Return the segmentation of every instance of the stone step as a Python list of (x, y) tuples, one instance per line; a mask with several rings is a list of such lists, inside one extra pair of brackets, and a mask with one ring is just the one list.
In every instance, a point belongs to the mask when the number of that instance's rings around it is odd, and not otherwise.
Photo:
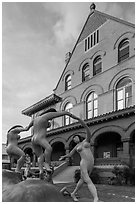
[(61, 172), (57, 175), (55, 176), (53, 176), (53, 182), (56, 183), (69, 183), (74, 182), (74, 177), (73, 179), (75, 170), (81, 168), (78, 166), (69, 166), (67, 167)]

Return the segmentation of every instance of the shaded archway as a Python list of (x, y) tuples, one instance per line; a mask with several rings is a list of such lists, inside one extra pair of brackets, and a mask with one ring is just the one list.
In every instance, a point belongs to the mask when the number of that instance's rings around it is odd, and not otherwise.
[(135, 130), (131, 133), (130, 138), (130, 149), (129, 147), (130, 159), (131, 165), (135, 166)]
[[(79, 166), (80, 164), (80, 156), (78, 152), (75, 152), (70, 159), (71, 164), (75, 166)], [(69, 147), (69, 151), (71, 151), (76, 145), (76, 143), (72, 140), (70, 143)]]
[(95, 144), (95, 158), (107, 158), (118, 157), (122, 151), (123, 147), (121, 140), (121, 136), (118, 133), (114, 132), (106, 132), (101, 134), (96, 137)]
[(52, 146), (52, 150), (51, 161), (59, 161), (60, 156), (65, 155), (65, 148), (63, 143), (61, 142), (56, 142), (51, 145)]
[(30, 148), (28, 147), (24, 149), (25, 154), (28, 154), (30, 157), (32, 163), (33, 161), (33, 150)]

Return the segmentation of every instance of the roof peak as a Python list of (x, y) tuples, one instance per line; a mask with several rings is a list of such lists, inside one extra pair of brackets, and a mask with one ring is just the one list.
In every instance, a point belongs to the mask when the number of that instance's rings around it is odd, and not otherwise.
[(93, 2), (90, 6), (90, 13), (93, 13), (95, 10), (96, 6)]

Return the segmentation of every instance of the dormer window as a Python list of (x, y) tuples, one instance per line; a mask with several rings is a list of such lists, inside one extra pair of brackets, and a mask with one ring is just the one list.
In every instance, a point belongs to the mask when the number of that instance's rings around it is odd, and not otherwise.
[(71, 89), (71, 75), (67, 75), (65, 79), (65, 91)]
[(126, 37), (126, 39), (122, 40), (119, 45), (118, 48), (118, 62), (120, 62), (128, 58), (129, 56), (129, 41)]
[(83, 82), (89, 80), (90, 78), (90, 73), (89, 64), (87, 63), (83, 66), (82, 73), (82, 80)]
[(85, 53), (87, 51), (96, 45), (99, 41), (99, 30), (96, 30), (95, 32), (88, 36), (85, 40)]

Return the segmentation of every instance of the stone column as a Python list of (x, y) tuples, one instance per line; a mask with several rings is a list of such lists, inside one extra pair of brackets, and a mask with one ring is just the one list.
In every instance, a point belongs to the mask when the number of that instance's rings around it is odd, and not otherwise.
[(95, 148), (94, 144), (91, 144), (91, 150), (94, 157), (94, 155)]
[(130, 156), (130, 138), (124, 138), (123, 140), (122, 138), (123, 146), (123, 155), (121, 155), (122, 160), (126, 162), (129, 162)]
[[(69, 146), (67, 145), (66, 144), (65, 149), (66, 150), (65, 154), (68, 154), (69, 152)], [(68, 158), (66, 158), (65, 161), (67, 161), (71, 166), (70, 162), (70, 159)]]
[(36, 157), (35, 153), (33, 153), (33, 157), (32, 166), (35, 167), (36, 165)]

